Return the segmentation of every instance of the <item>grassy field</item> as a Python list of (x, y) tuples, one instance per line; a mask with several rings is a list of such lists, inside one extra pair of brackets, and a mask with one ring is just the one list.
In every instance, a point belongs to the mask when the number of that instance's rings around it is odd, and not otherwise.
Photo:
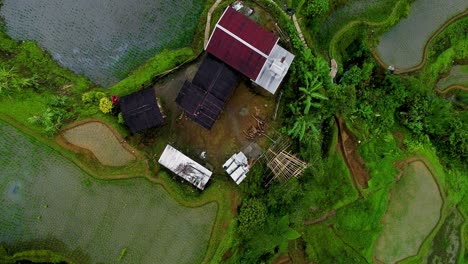
[(419, 161), (415, 161), (410, 163), (397, 183), (389, 199), (389, 203), (383, 221), (384, 229), (377, 241), (375, 247), (375, 257), (385, 263), (392, 263), (410, 256), (417, 254), (422, 243), (436, 225), (440, 217), (443, 202), (437, 185), (431, 173), (423, 162)]
[(409, 68), (415, 66), (421, 62), (423, 54), (424, 46), (434, 32), (448, 20), (452, 17), (462, 12), (468, 8), (468, 3), (463, 0), (455, 0), (448, 2), (433, 0), (416, 0), (411, 6), (409, 17), (403, 19), (389, 31), (382, 35), (377, 50), (381, 58), (386, 64), (395, 66), (397, 68)]
[(64, 130), (61, 135), (70, 143), (81, 148), (91, 151), (101, 164), (108, 166), (123, 166), (136, 159), (135, 155), (125, 148), (114, 134), (104, 123), (96, 122), (89, 122)]
[(152, 184), (143, 179), (111, 181), (102, 181), (94, 180), (69, 161), (51, 149), (25, 136), (3, 122), (0, 126), (0, 163), (2, 174), (0, 185), (4, 196), (2, 203), (3, 212), (0, 216), (1, 245), (12, 252), (34, 249), (47, 249), (60, 252), (66, 257), (80, 263), (116, 262), (123, 249), (127, 249), (122, 263), (192, 263), (201, 262), (205, 255), (217, 208), (216, 204), (211, 203), (201, 207), (191, 209), (178, 205), (161, 186)]

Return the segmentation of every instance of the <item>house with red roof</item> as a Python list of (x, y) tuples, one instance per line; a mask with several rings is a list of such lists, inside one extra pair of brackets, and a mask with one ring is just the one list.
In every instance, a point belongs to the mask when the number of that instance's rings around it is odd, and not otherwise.
[(205, 48), (206, 51), (244, 75), (249, 78), (255, 83), (271, 93), (274, 94), (278, 88), (287, 72), (295, 56), (277, 44), (280, 39), (273, 33), (268, 31), (247, 17), (228, 6), (217, 23)]

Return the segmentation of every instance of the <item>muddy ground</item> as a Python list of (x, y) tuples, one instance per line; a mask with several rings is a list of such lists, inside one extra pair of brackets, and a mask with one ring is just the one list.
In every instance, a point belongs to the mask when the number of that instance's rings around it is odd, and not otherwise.
[(271, 120), (276, 105), (275, 96), (262, 92), (259, 88), (253, 87), (250, 81), (241, 78), (233, 94), (226, 104), (224, 109), (219, 118), (215, 123), (211, 130), (205, 129), (185, 116), (182, 109), (174, 102), (185, 80), (192, 80), (198, 69), (203, 57), (201, 57), (194, 62), (182, 68), (176, 72), (166, 77), (159, 83), (154, 86), (157, 96), (161, 99), (166, 116), (166, 130), (168, 134), (168, 143), (173, 145), (177, 148), (191, 157), (197, 159), (202, 151), (206, 151), (207, 155), (206, 163), (210, 165), (217, 171), (221, 171), (221, 165), (233, 154), (243, 149), (251, 142), (255, 142), (262, 146), (266, 146), (269, 140), (264, 137), (258, 137), (253, 140), (248, 140), (245, 135), (245, 131), (258, 123), (251, 115), (258, 116), (265, 121)]
[(368, 181), (370, 180), (370, 176), (365, 166), (365, 162), (361, 156), (357, 151), (359, 144), (358, 140), (349, 130), (346, 126), (345, 122), (341, 118), (336, 118), (338, 126), (339, 132), (339, 148), (346, 163), (353, 177), (353, 184), (356, 190), (359, 194), (359, 196), (362, 196), (358, 186), (356, 185), (359, 184), (363, 188), (368, 188)]

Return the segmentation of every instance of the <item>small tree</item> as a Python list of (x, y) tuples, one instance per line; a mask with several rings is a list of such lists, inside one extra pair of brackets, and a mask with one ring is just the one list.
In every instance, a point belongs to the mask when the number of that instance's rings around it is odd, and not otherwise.
[(304, 12), (305, 15), (309, 17), (317, 18), (322, 16), (328, 12), (329, 10), (329, 0), (312, 0), (307, 2)]

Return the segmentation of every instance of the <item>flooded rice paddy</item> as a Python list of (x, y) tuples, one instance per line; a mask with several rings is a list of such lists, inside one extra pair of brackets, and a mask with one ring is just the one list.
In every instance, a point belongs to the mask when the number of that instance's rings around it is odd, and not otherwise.
[(35, 40), (45, 49), (62, 65), (89, 78), (93, 81), (104, 86), (110, 86), (126, 76), (131, 71), (156, 54), (164, 48), (175, 48), (185, 46), (190, 43), (204, 4), (204, 0), (182, 0), (176, 1), (162, 0), (35, 0), (4, 0), (0, 13), (5, 20), (8, 34), (18, 40)]
[(424, 46), (434, 32), (452, 17), (464, 11), (468, 8), (468, 1), (464, 0), (450, 0), (446, 1), (436, 0), (416, 0), (411, 6), (409, 17), (403, 19), (389, 31), (383, 34), (377, 47), (378, 54), (385, 64), (394, 66), (397, 68), (403, 69), (410, 68), (419, 64), (422, 60)]
[(462, 245), (462, 241), (461, 226), (463, 224), (464, 220), (463, 216), (457, 208), (453, 208), (453, 209), (447, 217), (443, 225), (436, 235), (432, 243), (431, 250), (426, 259), (426, 263), (435, 264), (439, 263), (450, 264), (456, 264), (458, 259), (459, 253), (461, 249)]
[(176, 203), (163, 188), (142, 178), (138, 179), (111, 181), (98, 181), (93, 179), (74, 164), (51, 149), (27, 137), (10, 126), (0, 123), (0, 205), (2, 209), (0, 216), (0, 244), (11, 252), (33, 249), (48, 249), (60, 252), (78, 263), (116, 263), (122, 249), (127, 248), (126, 254), (120, 262), (125, 263), (201, 263), (206, 251), (217, 208), (216, 204), (211, 203), (199, 208), (185, 208)]
[(405, 168), (404, 173), (401, 178), (396, 184), (389, 201), (387, 210), (382, 220), (384, 228), (375, 245), (374, 252), (376, 258), (384, 263), (394, 263), (407, 257), (412, 256), (417, 254), (422, 243), (439, 221), (443, 201), (437, 185), (433, 176), (424, 162), (420, 161), (413, 161)]
[(437, 84), (437, 89), (441, 90), (442, 91), (449, 87), (453, 85), (458, 85), (466, 87), (468, 87), (468, 65), (456, 65), (450, 70), (449, 75), (439, 80)]
[(116, 137), (109, 127), (102, 123), (94, 121), (82, 124), (66, 130), (61, 135), (70, 143), (81, 148), (91, 151), (101, 164), (108, 166), (124, 166), (137, 158), (131, 152), (124, 147), (122, 142)]

